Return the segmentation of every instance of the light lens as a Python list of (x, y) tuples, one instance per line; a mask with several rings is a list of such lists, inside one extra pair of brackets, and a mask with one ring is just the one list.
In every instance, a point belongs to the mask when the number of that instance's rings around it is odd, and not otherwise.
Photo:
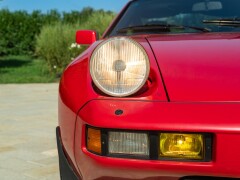
[(199, 134), (182, 134), (178, 133), (174, 134), (170, 133), (161, 133), (160, 136), (160, 157), (165, 158), (177, 158), (198, 160), (204, 158), (204, 150), (203, 135)]
[(116, 37), (107, 40), (98, 46), (93, 53), (90, 63), (90, 72), (93, 80), (95, 84), (100, 90), (109, 95), (121, 97), (128, 96), (137, 92), (145, 83), (148, 77), (149, 73), (149, 60), (147, 55), (144, 49), (138, 43), (131, 39), (123, 37)]
[(88, 127), (87, 134), (87, 149), (90, 151), (94, 152), (98, 154), (101, 154), (101, 131), (97, 129), (89, 128)]
[(148, 156), (149, 154), (149, 144), (148, 135), (144, 133), (123, 132), (109, 132), (109, 153), (112, 154), (116, 154), (133, 155), (137, 155)]

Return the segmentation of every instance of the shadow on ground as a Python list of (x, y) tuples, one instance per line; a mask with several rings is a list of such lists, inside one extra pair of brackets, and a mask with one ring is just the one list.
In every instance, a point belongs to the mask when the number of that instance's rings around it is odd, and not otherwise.
[(8, 68), (15, 68), (28, 65), (31, 61), (30, 59), (22, 60), (23, 59), (11, 58), (6, 58), (8, 59), (1, 58), (0, 61), (0, 74), (7, 73), (10, 69)]
[(0, 62), (0, 68), (5, 68), (18, 67), (26, 65), (30, 63), (30, 59), (26, 60), (12, 59), (1, 59)]

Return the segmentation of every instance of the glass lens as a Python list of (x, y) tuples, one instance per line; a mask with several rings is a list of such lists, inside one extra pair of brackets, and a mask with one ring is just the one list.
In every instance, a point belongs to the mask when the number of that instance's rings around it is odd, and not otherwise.
[(170, 157), (177, 158), (196, 159), (203, 159), (203, 135), (199, 134), (179, 134), (165, 133), (161, 133), (160, 136), (160, 157), (172, 158)]
[(112, 154), (120, 154), (139, 155), (149, 155), (149, 144), (148, 135), (143, 133), (122, 132), (109, 132), (109, 153)]
[(94, 52), (91, 59), (90, 64), (90, 70), (92, 78), (96, 86), (105, 93), (109, 95), (116, 96), (127, 96), (133, 94), (139, 90), (145, 83), (147, 79), (149, 72), (149, 62), (148, 57), (144, 49), (136, 42), (130, 39), (124, 38), (113, 38), (108, 40), (99, 46)]

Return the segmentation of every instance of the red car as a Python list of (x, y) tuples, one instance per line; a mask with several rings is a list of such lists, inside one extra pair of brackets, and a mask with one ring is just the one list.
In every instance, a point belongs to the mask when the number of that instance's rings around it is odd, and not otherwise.
[(59, 90), (59, 127), (57, 127), (57, 136), (61, 179), (82, 179), (86, 180), (99, 179), (142, 179), (177, 180), (220, 179), (240, 179), (240, 0), (131, 0), (123, 9), (103, 35), (102, 39), (98, 39), (95, 31), (86, 30), (78, 31), (76, 35), (76, 43), (89, 45), (89, 48), (73, 61), (67, 68), (61, 78)]

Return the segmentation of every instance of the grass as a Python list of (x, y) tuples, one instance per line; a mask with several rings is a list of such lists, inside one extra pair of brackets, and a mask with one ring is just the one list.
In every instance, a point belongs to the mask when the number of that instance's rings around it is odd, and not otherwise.
[(55, 76), (55, 75), (49, 73), (48, 68), (45, 61), (41, 60), (42, 59), (37, 59), (27, 56), (8, 56), (4, 57), (0, 57), (0, 84), (11, 83), (45, 83), (56, 82), (57, 80)]

